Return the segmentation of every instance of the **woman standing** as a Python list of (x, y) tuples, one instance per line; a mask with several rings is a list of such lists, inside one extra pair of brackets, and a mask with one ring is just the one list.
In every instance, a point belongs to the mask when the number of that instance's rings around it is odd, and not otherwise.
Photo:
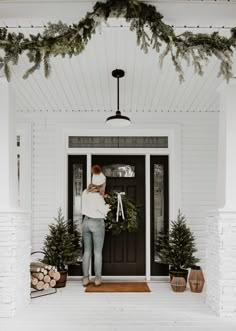
[(82, 228), (82, 234), (84, 247), (84, 251), (82, 264), (83, 274), (83, 286), (87, 286), (89, 283), (89, 269), (92, 252), (92, 248), (93, 246), (95, 279), (94, 284), (96, 286), (101, 286), (102, 262), (102, 251), (104, 242), (105, 232), (105, 225), (104, 220), (106, 216), (110, 209), (109, 205), (105, 203), (103, 196), (106, 179), (102, 172), (98, 173), (93, 173), (92, 178), (92, 182), (87, 189), (83, 191), (82, 196), (82, 213), (84, 217)]

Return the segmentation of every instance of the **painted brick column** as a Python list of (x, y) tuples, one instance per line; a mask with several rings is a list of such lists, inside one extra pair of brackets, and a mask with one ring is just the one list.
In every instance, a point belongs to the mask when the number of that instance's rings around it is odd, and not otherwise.
[(30, 293), (29, 265), (30, 255), (30, 215), (19, 210), (17, 206), (17, 174), (16, 141), (15, 119), (14, 94), (8, 83), (4, 78), (0, 78), (0, 157), (0, 216), (0, 317), (10, 317), (25, 307), (29, 303)]
[(208, 237), (207, 260), (207, 269), (206, 273), (207, 287), (207, 303), (221, 316), (236, 316), (236, 79), (232, 79), (232, 82), (220, 89), (220, 111), (219, 134), (218, 183), (217, 187), (218, 199), (218, 209), (215, 213), (208, 217)]

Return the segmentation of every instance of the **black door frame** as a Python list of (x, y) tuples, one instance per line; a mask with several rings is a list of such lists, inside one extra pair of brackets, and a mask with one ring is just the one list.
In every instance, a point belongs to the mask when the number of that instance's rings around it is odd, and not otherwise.
[[(85, 158), (85, 164), (86, 164), (84, 176), (86, 177), (84, 182), (86, 185), (87, 171), (87, 165), (89, 162), (88, 156), (92, 158), (93, 155), (136, 155), (133, 152), (133, 151), (129, 154), (127, 152), (127, 150), (123, 151), (120, 151), (120, 153), (116, 153), (116, 151), (106, 154), (106, 150), (100, 151), (102, 150), (95, 151), (94, 149), (90, 152), (86, 151), (85, 153), (71, 154), (67, 154), (67, 158), (71, 160), (74, 158), (83, 157)], [(67, 204), (68, 212), (68, 219), (73, 217), (73, 199), (72, 201), (73, 191), (69, 189), (71, 184), (70, 173), (71, 168), (69, 160), (68, 163), (68, 168), (67, 172), (68, 180), (68, 186), (67, 184), (68, 189), (67, 194), (68, 200)], [(169, 159), (169, 154), (162, 155), (154, 153), (148, 153), (142, 150), (142, 153), (136, 154), (138, 155), (142, 155), (146, 158), (149, 154), (150, 159), (149, 176), (151, 175), (151, 158), (154, 157), (159, 157), (159, 158), (163, 157)], [(166, 223), (169, 229), (169, 191), (169, 172), (168, 174), (167, 182), (168, 194), (166, 191), (167, 197), (166, 195), (165, 200), (168, 204), (165, 208), (166, 212)], [(150, 236), (150, 243), (152, 246), (152, 212), (153, 214), (152, 201), (150, 204), (150, 234), (145, 234)], [(151, 261), (149, 262), (146, 263), (150, 263), (150, 267), (146, 266), (146, 270), (145, 275), (148, 279), (153, 276), (151, 269)], [(145, 247), (146, 253), (146, 259), (151, 258), (151, 248)], [(81, 275), (81, 272), (79, 273), (75, 272), (69, 274), (73, 275)], [(150, 177), (150, 185), (151, 191), (153, 184)], [(148, 252), (150, 249), (150, 255)], [(164, 274), (166, 275), (166, 271)], [(146, 197), (145, 200), (146, 203)], [(146, 232), (146, 226), (145, 229)], [(150, 274), (149, 271), (147, 271), (150, 270)], [(167, 168), (169, 171), (168, 167)], [(71, 205), (72, 202), (72, 207)], [(145, 215), (146, 217), (146, 212)]]

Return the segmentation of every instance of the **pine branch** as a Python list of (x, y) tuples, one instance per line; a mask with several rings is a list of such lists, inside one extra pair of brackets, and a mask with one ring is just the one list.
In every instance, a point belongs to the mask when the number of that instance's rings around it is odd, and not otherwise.
[(2, 61), (0, 58), (0, 69), (3, 68), (8, 80), (10, 80), (10, 66), (18, 63), (19, 56), (26, 52), (29, 59), (33, 64), (24, 75), (24, 79), (40, 68), (43, 61), (45, 77), (49, 77), (51, 69), (49, 60), (51, 56), (58, 56), (65, 57), (65, 55), (74, 56), (78, 55), (82, 52), (102, 21), (106, 22), (109, 16), (124, 17), (130, 24), (130, 30), (136, 32), (137, 39), (137, 43), (146, 54), (151, 46), (158, 54), (162, 45), (166, 46), (165, 50), (160, 56), (160, 64), (168, 53), (171, 53), (172, 62), (179, 75), (180, 81), (184, 80), (181, 60), (187, 61), (188, 64), (192, 63), (197, 74), (203, 75), (203, 65), (207, 65), (207, 60), (214, 56), (219, 60), (220, 66), (218, 76), (221, 76), (228, 81), (232, 76), (232, 57), (236, 47), (236, 27), (231, 29), (231, 34), (229, 38), (222, 36), (217, 32), (211, 34), (193, 33), (187, 31), (179, 35), (175, 35), (173, 28), (169, 25), (163, 22), (163, 16), (157, 11), (156, 7), (136, 0), (108, 0), (105, 2), (97, 2), (94, 6), (92, 11), (87, 13), (77, 24), (68, 25), (60, 21), (57, 23), (48, 23), (42, 34), (32, 35), (26, 37), (21, 33), (11, 33), (5, 28), (0, 28), (0, 48), (5, 52)]

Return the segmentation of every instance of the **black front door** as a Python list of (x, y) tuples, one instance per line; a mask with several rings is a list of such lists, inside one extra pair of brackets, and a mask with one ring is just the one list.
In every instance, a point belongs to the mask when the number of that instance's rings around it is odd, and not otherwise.
[(123, 233), (117, 236), (112, 235), (108, 232), (106, 232), (103, 252), (103, 269), (102, 274), (111, 276), (116, 275), (128, 276), (131, 275), (145, 275), (145, 156), (127, 156), (116, 155), (102, 156), (92, 156), (92, 163), (93, 165), (97, 164), (101, 166), (107, 178), (106, 193), (114, 191), (119, 192), (124, 192), (135, 201), (140, 207), (140, 213), (139, 230), (135, 233)]

